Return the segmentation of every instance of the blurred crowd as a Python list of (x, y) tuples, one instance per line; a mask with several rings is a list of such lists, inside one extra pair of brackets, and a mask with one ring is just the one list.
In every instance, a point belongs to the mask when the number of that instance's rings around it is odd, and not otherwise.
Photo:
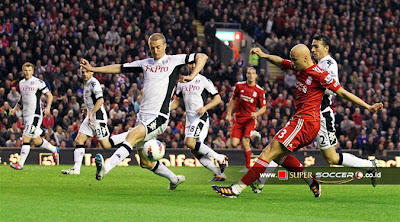
[[(114, 1), (39, 0), (35, 1), (19, 0), (3, 0), (0, 4), (0, 99), (0, 146), (17, 147), (24, 125), (20, 112), (15, 116), (9, 116), (9, 109), (19, 100), (18, 81), (22, 79), (21, 66), (26, 61), (34, 63), (36, 76), (45, 81), (55, 97), (51, 116), (45, 116), (42, 126), (45, 130), (45, 137), (52, 143), (62, 147), (74, 147), (74, 139), (81, 123), (85, 117), (83, 99), (83, 82), (79, 67), (79, 58), (86, 58), (97, 66), (129, 62), (150, 56), (146, 40), (154, 32), (163, 32), (168, 43), (167, 54), (202, 52), (210, 57), (202, 74), (214, 82), (222, 98), (221, 104), (209, 112), (211, 117), (209, 133), (205, 143), (214, 148), (230, 148), (230, 126), (225, 122), (226, 108), (235, 83), (244, 80), (246, 68), (243, 63), (233, 60), (227, 65), (220, 62), (213, 49), (215, 27), (214, 22), (240, 23), (243, 29), (273, 54), (289, 59), (288, 52), (295, 44), (302, 43), (310, 46), (313, 36), (324, 33), (332, 38), (331, 54), (339, 63), (339, 80), (345, 88), (371, 104), (378, 101), (384, 103), (384, 110), (374, 115), (338, 97), (333, 104), (336, 113), (336, 128), (339, 141), (338, 149), (359, 149), (366, 154), (384, 153), (388, 150), (400, 150), (400, 76), (400, 42), (399, 29), (400, 3), (396, 1), (313, 1), (309, 0), (295, 1), (243, 1), (238, 0), (224, 1), (203, 0), (197, 1), (141, 1), (119, 0)], [(105, 106), (109, 115), (108, 126), (112, 135), (121, 133), (135, 125), (141, 97), (143, 73), (125, 73), (118, 75), (95, 74), (104, 89)], [(261, 136), (252, 140), (253, 148), (260, 149), (264, 147), (293, 114), (295, 76), (290, 72), (273, 82), (269, 81), (267, 71), (258, 68), (259, 78), (258, 84), (267, 91), (267, 112), (258, 118), (257, 130)], [(170, 148), (183, 148), (185, 113), (183, 105), (172, 112), (167, 133), (159, 137)], [(204, 24), (212, 20), (212, 25), (205, 26), (206, 42), (199, 41), (193, 22), (196, 18)], [(99, 147), (95, 138), (87, 142), (87, 147)], [(315, 143), (305, 149), (315, 149)], [(181, 74), (187, 73), (187, 69), (182, 69)]]

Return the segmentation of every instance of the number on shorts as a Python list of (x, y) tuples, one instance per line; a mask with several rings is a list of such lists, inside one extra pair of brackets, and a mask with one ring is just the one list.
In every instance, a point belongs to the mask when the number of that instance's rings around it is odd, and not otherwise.
[(282, 129), (280, 132), (280, 136), (279, 134), (278, 137), (280, 139), (282, 139), (287, 132), (287, 130), (286, 129)]
[(322, 139), (321, 144), (325, 144), (324, 138), (325, 137), (321, 135), (320, 138)]
[(194, 132), (195, 130), (195, 126), (191, 126), (190, 131), (190, 132)]

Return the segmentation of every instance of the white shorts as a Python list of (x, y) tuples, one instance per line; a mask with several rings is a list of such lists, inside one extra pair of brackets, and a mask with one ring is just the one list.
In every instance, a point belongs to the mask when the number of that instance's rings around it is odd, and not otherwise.
[(333, 111), (330, 107), (326, 107), (320, 114), (321, 117), (320, 122), (320, 129), (317, 136), (318, 145), (321, 150), (325, 150), (329, 148), (333, 147), (337, 145), (336, 131), (335, 126), (335, 117)]
[(40, 137), (43, 132), (42, 128), (41, 130), (42, 119), (43, 121), (43, 116), (37, 115), (28, 115), (30, 116), (25, 116), (23, 117), (25, 125), (24, 132), (23, 130), (23, 135), (32, 138)]
[(168, 123), (168, 116), (153, 114), (148, 114), (138, 113), (137, 118), (137, 122), (136, 126), (140, 124), (144, 125), (146, 129), (146, 135), (143, 141), (144, 142), (145, 142), (154, 138), (163, 133), (167, 129)]
[(185, 137), (195, 138), (199, 141), (203, 143), (208, 134), (209, 124), (209, 117), (207, 113), (204, 113), (204, 115), (193, 120), (192, 120), (191, 124), (187, 119), (185, 129)]
[(98, 121), (90, 122), (88, 118), (85, 118), (80, 127), (79, 132), (84, 134), (90, 137), (93, 137), (95, 134), (98, 140), (100, 140), (104, 139), (110, 136), (110, 133), (108, 128), (106, 122), (102, 121)]

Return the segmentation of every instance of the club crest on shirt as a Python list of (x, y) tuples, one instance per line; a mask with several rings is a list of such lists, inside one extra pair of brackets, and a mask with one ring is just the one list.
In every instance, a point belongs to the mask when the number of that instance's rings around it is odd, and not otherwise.
[(253, 97), (257, 97), (257, 92), (253, 92)]
[(311, 85), (312, 81), (313, 80), (311, 76), (309, 76), (305, 82), (307, 85)]

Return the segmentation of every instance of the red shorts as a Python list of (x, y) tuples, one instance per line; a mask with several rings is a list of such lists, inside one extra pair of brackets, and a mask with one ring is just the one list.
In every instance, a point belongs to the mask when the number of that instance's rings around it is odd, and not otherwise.
[(273, 138), (278, 141), (290, 151), (296, 151), (299, 149), (312, 143), (316, 137), (320, 129), (320, 121), (314, 121), (297, 118), (295, 119), (291, 119), (287, 125), (279, 131)]
[(234, 123), (231, 134), (231, 138), (235, 138), (242, 139), (243, 137), (247, 137), (249, 138), (251, 137), (251, 133), (255, 128), (256, 121), (255, 120), (251, 118), (244, 121), (240, 121), (236, 120)]

